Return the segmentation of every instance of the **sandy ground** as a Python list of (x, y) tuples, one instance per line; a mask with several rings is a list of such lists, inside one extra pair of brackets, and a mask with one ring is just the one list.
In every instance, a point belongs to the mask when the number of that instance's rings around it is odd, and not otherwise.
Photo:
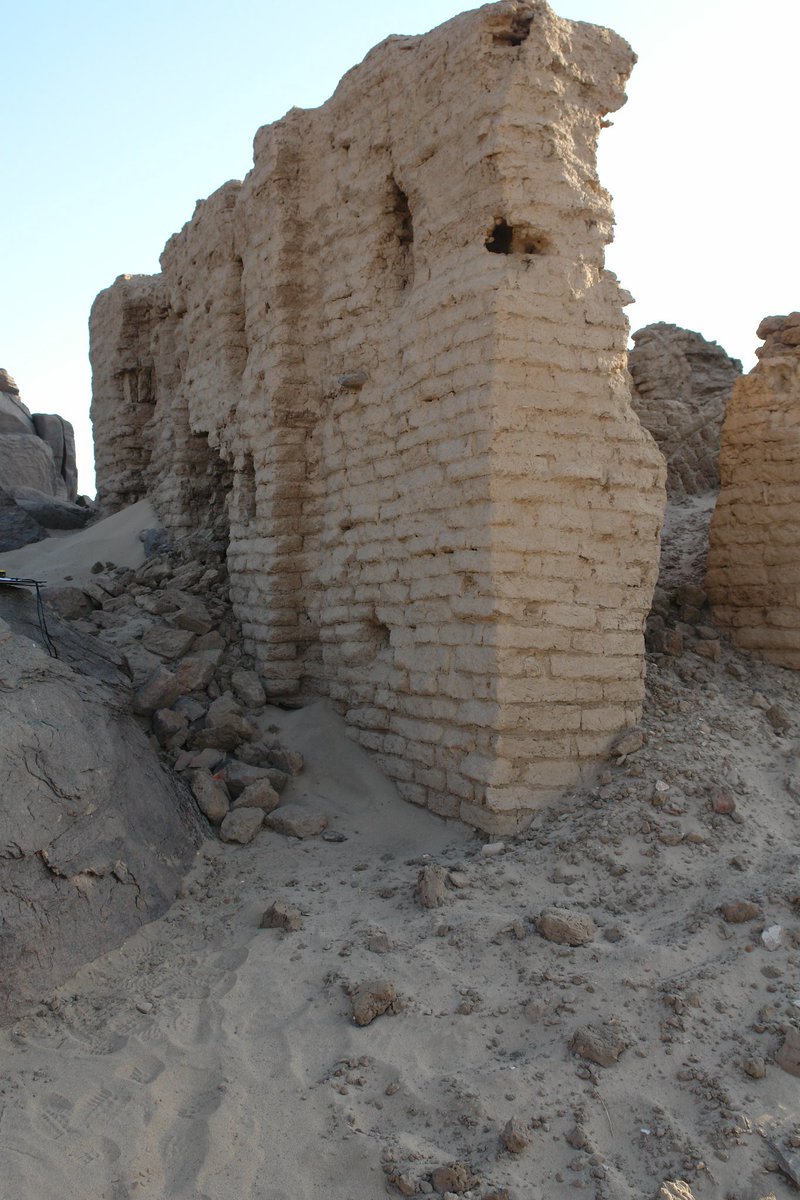
[[(717, 663), (692, 652), (651, 662), (643, 748), (609, 765), (595, 785), (536, 818), (528, 835), (491, 854), (474, 832), (403, 803), (322, 702), (295, 712), (267, 709), (262, 718), (307, 759), (287, 798), (322, 806), (341, 841), (291, 839), (265, 830), (245, 848), (209, 841), (169, 914), (81, 971), (48, 1001), (0, 1036), (0, 1200), (365, 1200), (391, 1193), (434, 1194), (431, 1172), (459, 1160), (476, 1178), (466, 1196), (556, 1200), (577, 1196), (646, 1200), (666, 1180), (687, 1179), (697, 1200), (749, 1200), (796, 1195), (767, 1139), (800, 1141), (800, 1081), (773, 1062), (787, 1027), (800, 1017), (800, 742), (797, 675), (744, 658), (724, 643)], [(401, 1008), (361, 1028), (353, 1023), (347, 988), (379, 976), (395, 983)], [(545, 940), (535, 919), (550, 904), (594, 918), (594, 940), (574, 948)], [(576, 1030), (602, 1023), (626, 1048), (607, 1068), (579, 1057), (569, 1048)], [(417, 873), (430, 862), (451, 871), (442, 907), (425, 910), (417, 899)], [(277, 898), (302, 910), (302, 930), (260, 929), (261, 913)], [(721, 903), (751, 900), (758, 912), (742, 925), (722, 920)], [(518, 1118), (529, 1144), (512, 1154), (499, 1136), (510, 1118)], [(736, 800), (732, 815), (712, 811), (712, 789), (724, 784)], [(763, 704), (783, 706), (789, 729), (776, 732)], [(760, 933), (780, 925), (778, 949), (767, 950)]]
[(36, 577), (52, 586), (85, 580), (89, 576), (92, 565), (99, 561), (113, 561), (117, 566), (136, 568), (144, 562), (144, 547), (138, 536), (140, 531), (158, 526), (159, 522), (149, 501), (144, 500), (75, 534), (61, 534), (12, 552), (2, 552), (0, 566), (10, 575), (14, 574), (21, 577)]

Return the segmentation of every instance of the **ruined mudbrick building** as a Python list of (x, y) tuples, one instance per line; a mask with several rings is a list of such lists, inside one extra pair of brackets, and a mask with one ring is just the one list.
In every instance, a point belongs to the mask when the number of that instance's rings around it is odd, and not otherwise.
[(617, 733), (638, 718), (643, 691), (643, 626), (656, 576), (665, 473), (662, 458), (631, 408), (622, 292), (603, 264), (612, 229), (610, 202), (595, 173), (596, 142), (606, 114), (620, 107), (633, 56), (627, 44), (608, 30), (558, 19), (543, 2), (490, 4), (420, 37), (392, 37), (372, 51), (319, 110), (295, 110), (256, 134), (252, 172), (199, 203), (191, 221), (168, 242), (156, 277), (122, 277), (98, 297), (90, 317), (99, 498), (109, 511), (148, 494), (172, 532), (224, 523), (234, 607), (273, 696), (328, 695), (408, 798), (488, 830), (512, 829), (591, 770)]
[(800, 378), (800, 312), (786, 316), (768, 317), (759, 325), (758, 336), (766, 341), (757, 353), (760, 360), (751, 373), (739, 380), (735, 386), (722, 431), (720, 458), (721, 488), (711, 526), (707, 584), (716, 619), (728, 628), (735, 643), (769, 661), (800, 670)]

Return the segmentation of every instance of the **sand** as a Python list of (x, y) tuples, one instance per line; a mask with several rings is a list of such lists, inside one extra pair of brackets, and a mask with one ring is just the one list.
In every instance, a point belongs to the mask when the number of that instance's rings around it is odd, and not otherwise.
[[(208, 840), (171, 911), (81, 971), (49, 1000), (0, 1036), (0, 1200), (319, 1200), (367, 1200), (413, 1187), (425, 1194), (434, 1169), (459, 1159), (480, 1180), (466, 1195), (485, 1198), (505, 1187), (512, 1200), (563, 1200), (578, 1196), (646, 1200), (667, 1180), (687, 1179), (697, 1200), (755, 1200), (796, 1196), (765, 1136), (800, 1139), (800, 1082), (773, 1062), (785, 1029), (800, 1017), (800, 740), (798, 675), (750, 660), (724, 642), (718, 663), (693, 653), (650, 662), (644, 746), (621, 762), (612, 759), (597, 784), (535, 819), (529, 835), (489, 853), (478, 834), (403, 803), (323, 701), (297, 711), (266, 709), (262, 719), (307, 760), (283, 799), (322, 807), (342, 841), (296, 840), (265, 830), (245, 848)], [(551, 904), (592, 916), (598, 928), (594, 940), (576, 948), (549, 942), (537, 930), (536, 917)], [(353, 1023), (347, 988), (378, 976), (395, 983), (401, 1008), (361, 1028)], [(608, 1068), (579, 1058), (569, 1049), (576, 1030), (605, 1023), (626, 1048)], [(449, 871), (444, 905), (424, 910), (415, 894), (418, 872), (428, 862)], [(259, 928), (262, 913), (276, 899), (303, 912), (304, 928), (292, 933)], [(759, 915), (739, 925), (724, 921), (719, 906), (734, 899), (755, 901)], [(499, 1136), (511, 1117), (520, 1120), (530, 1144), (515, 1155)], [(789, 713), (789, 730), (778, 734), (754, 692)], [(712, 788), (728, 786), (737, 804), (733, 815), (712, 811)], [(761, 930), (781, 925), (779, 949), (767, 950)]]
[(39, 578), (51, 586), (83, 582), (89, 578), (92, 566), (97, 562), (112, 562), (118, 566), (136, 568), (144, 561), (144, 549), (138, 535), (143, 530), (159, 526), (159, 521), (149, 501), (143, 500), (76, 533), (52, 537), (21, 549), (0, 555), (0, 566), (10, 575)]

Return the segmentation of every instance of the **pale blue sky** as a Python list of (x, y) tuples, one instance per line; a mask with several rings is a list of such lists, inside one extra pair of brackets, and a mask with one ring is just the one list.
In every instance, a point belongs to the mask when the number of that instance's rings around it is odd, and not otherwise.
[[(344, 0), (287, 5), (281, 0), (146, 0), (114, 5), (93, 0), (33, 0), (13, 5), (7, 0), (2, 10), (4, 78), (0, 115), (3, 179), (0, 195), (0, 363), (14, 375), (31, 410), (62, 412), (77, 426), (82, 490), (92, 491), (87, 318), (94, 295), (121, 273), (153, 272), (166, 239), (190, 217), (196, 200), (249, 170), (254, 131), (294, 106), (316, 106), (331, 94), (340, 76), (390, 33), (420, 33), (463, 11), (459, 0)], [(553, 7), (563, 16), (611, 26), (628, 39), (639, 56), (625, 105), (601, 139), (600, 176), (615, 198), (618, 235), (607, 262), (638, 302), (628, 310), (633, 329), (659, 319), (697, 329), (752, 366), (756, 324), (763, 315), (800, 308), (796, 115), (797, 48), (800, 43), (800, 2), (788, 0), (559, 0)]]

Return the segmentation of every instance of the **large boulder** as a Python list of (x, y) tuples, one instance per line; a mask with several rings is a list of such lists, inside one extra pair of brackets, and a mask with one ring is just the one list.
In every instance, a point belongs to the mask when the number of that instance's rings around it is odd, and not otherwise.
[(57, 470), (66, 487), (66, 498), (70, 501), (74, 501), (78, 493), (78, 479), (73, 425), (58, 414), (36, 414), (32, 417), (36, 434), (50, 447)]
[(112, 651), (98, 649), (96, 642), (67, 629), (51, 613), (47, 619), (59, 659), (47, 655), (31, 595), (0, 586), (0, 944), (0, 1023), (7, 1021), (69, 977), (78, 966), (111, 948), (168, 907), (206, 829), (186, 785), (164, 769), (129, 711), (129, 683)]
[(55, 496), (48, 495), (31, 487), (19, 487), (14, 490), (13, 497), (17, 505), (43, 527), (51, 529), (69, 530), (82, 529), (93, 513), (93, 509)]
[(46, 530), (35, 520), (33, 516), (17, 505), (15, 498), (0, 486), (0, 552), (11, 551), (39, 541), (47, 536)]
[(0, 436), (0, 486), (13, 493), (18, 487), (31, 487), (47, 495), (66, 498), (66, 486), (58, 471), (49, 445), (38, 436), (24, 433), (7, 433)]

